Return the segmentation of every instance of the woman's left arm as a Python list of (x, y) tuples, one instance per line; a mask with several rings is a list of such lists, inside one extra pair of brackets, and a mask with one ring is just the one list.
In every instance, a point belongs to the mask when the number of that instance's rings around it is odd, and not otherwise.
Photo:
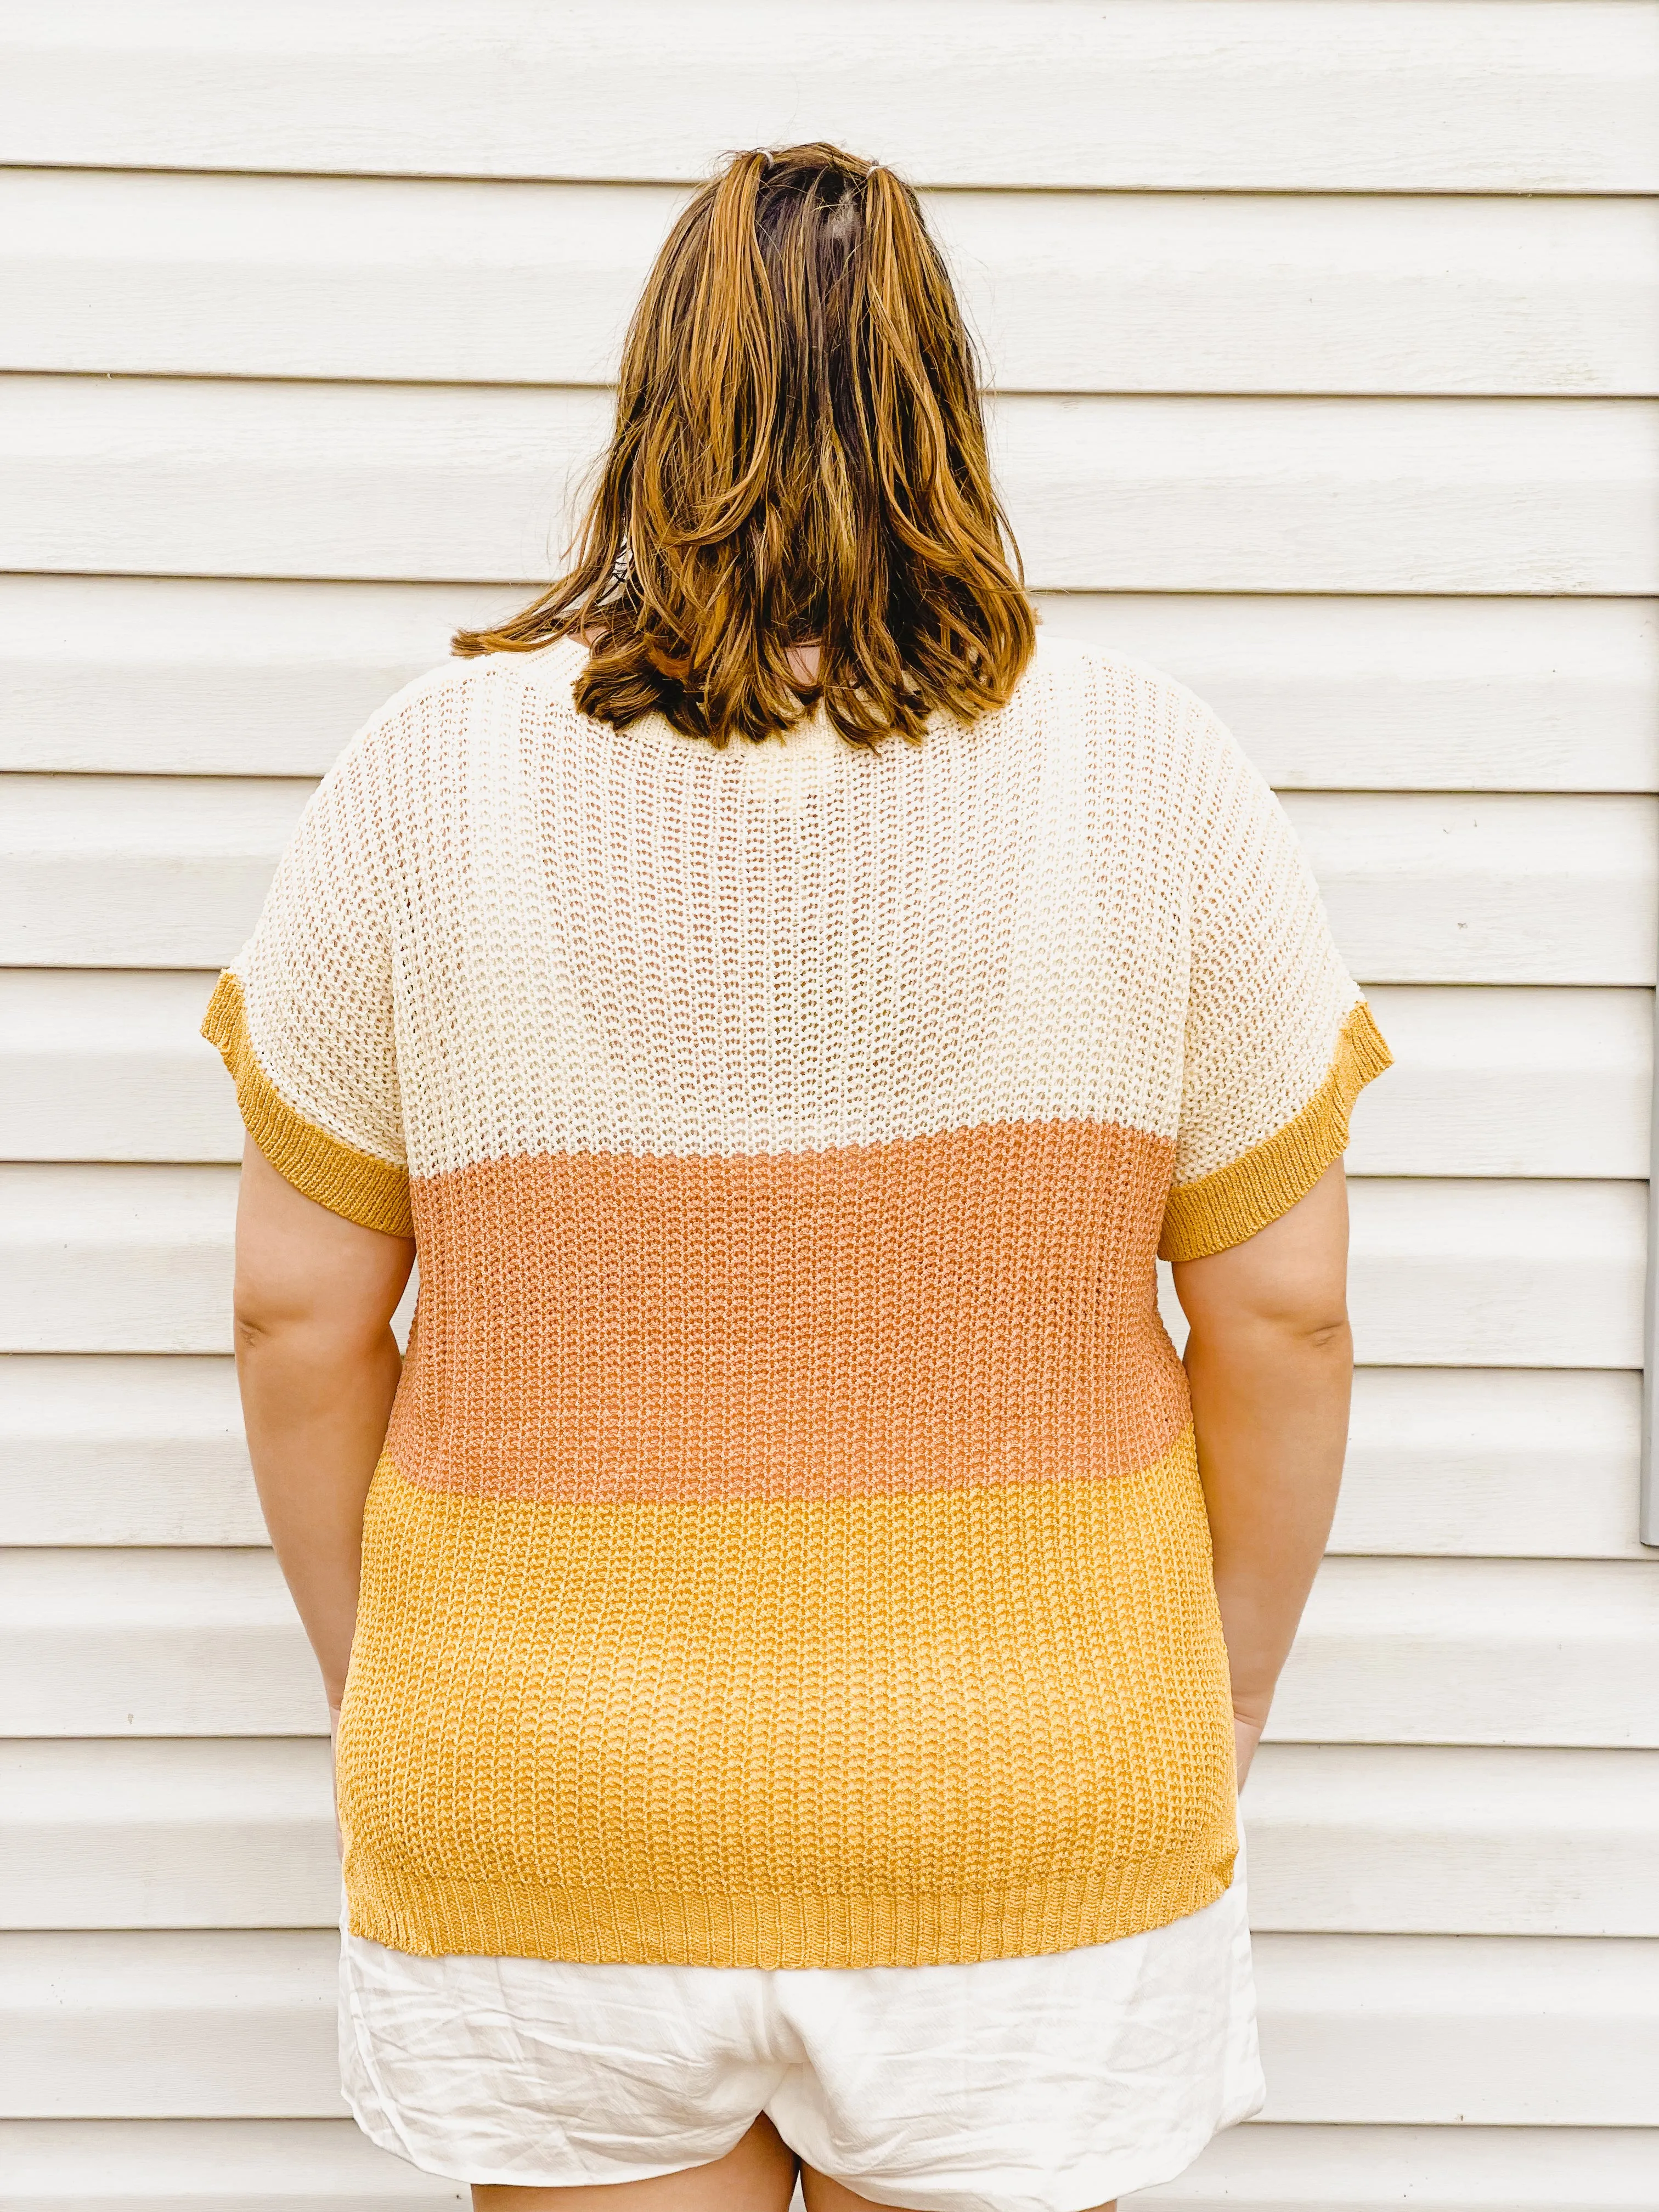
[(1200, 1468), (1212, 1536), (1214, 1579), (1231, 1674), (1238, 1780), (1246, 1774), (1326, 1544), (1337, 1499), (1347, 1433), (1353, 1350), (1346, 1300), (1348, 1220), (1344, 1169), (1340, 1158), (1279, 1218), (1234, 1246), (1174, 1267), (1175, 1288), (1191, 1326), (1186, 1355)]
[(245, 1149), (236, 1227), (234, 1335), (239, 1382), (255, 1481), (275, 1551), (319, 1665), (331, 1713), (337, 1713), (343, 1692), (357, 1608), (363, 1512), (371, 1479), (383, 1445), (402, 1362), (390, 1324), (415, 1260), (413, 1241), (362, 1226), (307, 1198), (281, 1176), (249, 1139)]

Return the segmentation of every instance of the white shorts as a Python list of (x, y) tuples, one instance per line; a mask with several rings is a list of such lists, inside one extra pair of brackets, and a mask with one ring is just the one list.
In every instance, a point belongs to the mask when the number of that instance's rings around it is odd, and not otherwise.
[(1175, 2177), (1219, 2130), (1255, 2114), (1262, 2103), (1242, 1855), (1231, 1887), (1208, 1908), (1154, 1931), (1063, 1953), (961, 1965), (846, 1969), (775, 1969), (562, 1963), (532, 1959), (408, 1955), (345, 1934), (341, 1952), (341, 2053), (345, 2095), (371, 2139), (425, 2171), (459, 2181), (544, 2186), (621, 2183), (679, 2172), (724, 2156), (763, 2112), (802, 2160), (875, 2202), (928, 2212), (1077, 2212)]

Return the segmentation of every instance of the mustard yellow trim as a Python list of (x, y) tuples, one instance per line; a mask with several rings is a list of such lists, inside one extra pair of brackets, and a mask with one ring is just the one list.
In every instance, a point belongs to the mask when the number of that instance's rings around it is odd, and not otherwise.
[(260, 1152), (301, 1192), (335, 1212), (384, 1233), (408, 1237), (413, 1234), (407, 1173), (402, 1168), (362, 1152), (307, 1120), (283, 1098), (258, 1062), (250, 1038), (240, 980), (228, 969), (222, 973), (210, 1000), (200, 1034), (216, 1047), (236, 1085), (238, 1105), (244, 1124)]
[(1158, 1256), (1172, 1262), (1199, 1258), (1240, 1243), (1279, 1218), (1307, 1193), (1347, 1145), (1351, 1106), (1364, 1086), (1394, 1063), (1364, 1000), (1359, 1000), (1344, 1024), (1329, 1070), (1310, 1102), (1274, 1134), (1225, 1167), (1192, 1183), (1172, 1190), (1166, 1206)]

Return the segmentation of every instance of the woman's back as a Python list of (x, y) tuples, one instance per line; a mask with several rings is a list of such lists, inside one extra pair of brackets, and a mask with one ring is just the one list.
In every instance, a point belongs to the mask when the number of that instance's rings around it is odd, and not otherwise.
[[(1042, 641), (991, 475), (973, 346), (916, 194), (879, 165), (817, 144), (737, 155), (679, 213), (623, 345), (615, 426), (568, 572), (370, 720), (321, 785), (209, 1015), (250, 1127), (238, 1224), (239, 1364), (260, 1498), (340, 1723), (343, 2081), (372, 2137), (489, 2198), (602, 2184), (607, 2201), (783, 2209), (799, 2160), (808, 2205), (902, 2201), (945, 2212), (1066, 2212), (1164, 2180), (1261, 2100), (1235, 1800), (1330, 1523), (1349, 1387), (1341, 1154), (1353, 1093), (1387, 1061), (1279, 806), (1212, 714), (1176, 684), (1104, 652)], [(1158, 1316), (1159, 1249), (1193, 1325), (1183, 1364)], [(406, 1360), (389, 1322), (417, 1253), (421, 1291)]]
[(1165, 1923), (1222, 1893), (1235, 1850), (1231, 1707), (1183, 1372), (1157, 1315), (1154, 1259), (1213, 1250), (1277, 1216), (1340, 1147), (1349, 1098), (1383, 1058), (1276, 805), (1211, 714), (1178, 685), (1103, 653), (1044, 640), (1006, 707), (969, 726), (938, 714), (917, 743), (848, 744), (819, 714), (781, 738), (715, 750), (649, 714), (619, 732), (575, 707), (586, 650), (568, 641), (437, 671), (376, 716), (325, 783), (214, 1016), (264, 1150), (359, 1219), (415, 1230), (422, 1275), (416, 1331), (371, 1498), (340, 1771), (353, 1929), (398, 1948), (775, 1966), (921, 1963), (1069, 1948)]

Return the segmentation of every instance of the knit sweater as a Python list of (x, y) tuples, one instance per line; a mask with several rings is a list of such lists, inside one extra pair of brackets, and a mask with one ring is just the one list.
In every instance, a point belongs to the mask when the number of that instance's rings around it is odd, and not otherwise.
[(410, 685), (358, 733), (312, 798), (250, 941), (219, 981), (207, 1018), (258, 1148), (304, 1194), (362, 1224), (416, 1239), (417, 1316), (366, 1516), (361, 1607), (340, 1733), (338, 1781), (350, 1928), (403, 1951), (794, 1967), (939, 1962), (1055, 1951), (1156, 1927), (1207, 1905), (1229, 1885), (1237, 1841), (1229, 1687), (1184, 1371), (1158, 1316), (1155, 1258), (1192, 1259), (1243, 1240), (1293, 1205), (1345, 1146), (1350, 1102), (1389, 1057), (1340, 957), (1282, 810), (1209, 709), (1155, 671), (1046, 635), (1007, 708), (967, 728), (937, 715), (920, 742), (853, 747), (819, 714), (784, 737), (715, 749), (650, 717), (620, 734), (576, 711), (577, 645), (447, 665)]

